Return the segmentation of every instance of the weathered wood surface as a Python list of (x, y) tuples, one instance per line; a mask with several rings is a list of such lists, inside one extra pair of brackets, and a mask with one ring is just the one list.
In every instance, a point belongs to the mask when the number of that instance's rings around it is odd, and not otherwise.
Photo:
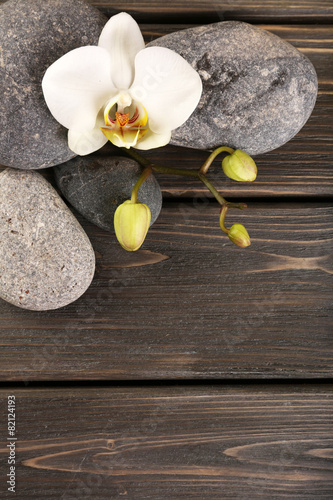
[(104, 232), (80, 219), (91, 240), (97, 256), (97, 271), (91, 287), (77, 302), (56, 311), (40, 312), (25, 311), (0, 301), (0, 380), (30, 380), (208, 378), (332, 377), (333, 355), (332, 314), (333, 278), (333, 208), (324, 203), (268, 204), (250, 202), (247, 211), (231, 211), (226, 224), (240, 222), (246, 226), (252, 238), (252, 246), (245, 250), (235, 247), (221, 231), (218, 224), (219, 208), (217, 203), (206, 204), (196, 200), (190, 202), (166, 203), (158, 220), (150, 230), (143, 248), (134, 254), (123, 251), (112, 234)]
[[(124, 11), (128, 12), (141, 22), (162, 23), (172, 22), (177, 23), (200, 22), (214, 22), (226, 20), (238, 20), (256, 23), (260, 22), (287, 23), (293, 22), (298, 23), (327, 23), (333, 21), (333, 6), (331, 0), (295, 0), (291, 2), (284, 0), (175, 0), (167, 1), (159, 0), (86, 0), (91, 4), (109, 16)], [(5, 2), (7, 0), (0, 0), (0, 4)]]
[(0, 490), (1, 498), (82, 500), (127, 498), (133, 500), (169, 500), (253, 499), (262, 498), (311, 500), (332, 498), (333, 484), (333, 394), (331, 385), (249, 385), (242, 386), (141, 386), (123, 387), (6, 389), (0, 391), (1, 410), (5, 415), (8, 395), (12, 394), (16, 396), (17, 451), (17, 494), (6, 495), (4, 476), (7, 470), (8, 445), (5, 418), (1, 419), (1, 439), (0, 457), (3, 463)]
[[(36, 313), (19, 309), (0, 300), (0, 428), (1, 498), (70, 500), (127, 498), (131, 500), (196, 500), (280, 498), (331, 500), (333, 489), (333, 386), (324, 381), (333, 375), (332, 297), (333, 251), (333, 207), (328, 198), (332, 195), (333, 131), (332, 24), (333, 0), (198, 0), (146, 1), (88, 0), (109, 16), (127, 10), (141, 24), (146, 40), (196, 24), (232, 20), (255, 23), (290, 42), (310, 58), (316, 69), (319, 81), (318, 101), (310, 120), (294, 139), (274, 152), (256, 157), (259, 173), (256, 183), (237, 183), (224, 178), (217, 161), (209, 176), (227, 197), (249, 199), (247, 211), (231, 213), (227, 223), (245, 223), (253, 243), (246, 251), (234, 247), (218, 227), (218, 205), (209, 199), (206, 189), (192, 180), (159, 176), (165, 200), (161, 216), (149, 233), (143, 249), (133, 255), (123, 251), (112, 236), (78, 217), (90, 238), (96, 251), (97, 269), (91, 288), (77, 302), (57, 311)], [(8, 455), (7, 396), (16, 395), (17, 475), (16, 494), (7, 492)], [(202, 163), (207, 153), (171, 147), (143, 153), (158, 163), (191, 168)], [(42, 173), (52, 181), (51, 168)], [(110, 146), (97, 154), (109, 154)], [(229, 380), (229, 385), (220, 384), (221, 379)], [(29, 381), (41, 382), (29, 387)]]
[(331, 0), (297, 0), (290, 2), (283, 0), (193, 0), (174, 0), (167, 2), (163, 0), (144, 1), (136, 0), (115, 0), (111, 1), (89, 0), (91, 4), (97, 7), (109, 16), (121, 11), (129, 12), (140, 21), (153, 23), (168, 22), (182, 23), (187, 22), (214, 22), (226, 20), (240, 20), (255, 23), (261, 22), (286, 23), (294, 22), (299, 23), (320, 22), (327, 23), (333, 21), (333, 6)]

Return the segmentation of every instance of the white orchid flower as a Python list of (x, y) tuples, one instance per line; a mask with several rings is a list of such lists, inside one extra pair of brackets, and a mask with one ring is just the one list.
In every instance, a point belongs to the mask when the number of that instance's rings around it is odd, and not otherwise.
[(121, 13), (112, 17), (105, 26), (99, 38), (98, 46), (87, 46), (75, 49), (66, 54), (50, 66), (45, 73), (42, 84), (45, 100), (52, 114), (58, 122), (68, 129), (68, 140), (69, 148), (78, 155), (86, 155), (100, 148), (109, 140), (118, 147), (133, 147), (144, 150), (164, 146), (170, 141), (171, 131), (184, 123), (194, 111), (201, 97), (202, 85), (199, 75), (180, 55), (166, 48), (158, 47), (146, 47), (138, 25), (131, 16), (125, 13)]

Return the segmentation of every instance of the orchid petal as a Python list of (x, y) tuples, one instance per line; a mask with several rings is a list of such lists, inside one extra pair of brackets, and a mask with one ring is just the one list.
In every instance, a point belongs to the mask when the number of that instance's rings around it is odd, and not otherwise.
[(134, 129), (123, 127), (118, 128), (114, 130), (108, 127), (101, 127), (102, 132), (109, 141), (118, 147), (123, 147), (128, 148), (136, 146), (137, 142), (143, 135), (147, 133), (147, 130), (138, 128)]
[(133, 18), (128, 14), (123, 12), (112, 17), (107, 23), (103, 29), (99, 39), (98, 45), (108, 50), (111, 60), (111, 77), (114, 84), (118, 89), (127, 89), (131, 85), (134, 78), (134, 62), (136, 54), (144, 48), (145, 44), (139, 27)]
[(118, 92), (113, 86), (109, 73), (110, 59), (109, 53), (101, 47), (87, 46), (72, 50), (60, 58), (48, 68), (44, 76), (42, 84), (45, 100), (52, 114), (58, 122), (70, 130), (78, 132), (85, 132), (94, 128), (98, 112), (105, 102)]
[(149, 128), (158, 133), (168, 130), (172, 130), (183, 124), (193, 112), (199, 102), (202, 91), (202, 83), (200, 77), (187, 61), (178, 54), (166, 48), (160, 47), (148, 47), (138, 53), (135, 59), (135, 79), (129, 91), (132, 97), (143, 104), (147, 111), (149, 119)]
[(71, 130), (68, 131), (68, 143), (69, 147), (72, 151), (78, 155), (84, 156), (96, 151), (105, 145), (108, 141), (108, 140), (101, 131), (99, 127), (96, 127), (90, 131), (86, 132), (78, 132)]
[(101, 131), (100, 126), (103, 125), (103, 113), (99, 112), (95, 126), (92, 130), (84, 132), (78, 132), (74, 130), (70, 129), (68, 132), (68, 145), (71, 150), (75, 153), (79, 155), (84, 156), (96, 151), (102, 147), (106, 144), (108, 140)]
[(140, 150), (147, 150), (164, 146), (170, 142), (171, 136), (171, 131), (165, 131), (160, 134), (155, 133), (150, 130), (148, 130), (146, 134), (142, 137), (134, 147)]

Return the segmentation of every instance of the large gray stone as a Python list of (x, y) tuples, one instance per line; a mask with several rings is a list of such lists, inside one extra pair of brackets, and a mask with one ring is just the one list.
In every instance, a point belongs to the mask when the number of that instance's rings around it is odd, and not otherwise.
[(56, 309), (74, 301), (83, 294), (90, 284), (94, 274), (95, 264), (94, 252), (86, 234), (70, 211), (54, 189), (39, 173), (32, 171), (24, 171), (9, 168), (0, 173), (0, 297), (18, 307), (34, 310), (43, 310)]
[(67, 144), (67, 131), (52, 116), (45, 103), (41, 86), (41, 81), (46, 70), (53, 62), (72, 49), (89, 44), (97, 44), (100, 33), (107, 19), (96, 9), (85, 2), (78, 0), (10, 0), (0, 6), (0, 90), (0, 164), (23, 169), (36, 169), (48, 167), (64, 162), (75, 156)]
[(210, 149), (223, 145), (241, 149), (252, 155), (266, 152), (277, 148), (291, 139), (303, 126), (310, 116), (316, 100), (317, 90), (317, 79), (315, 70), (311, 62), (295, 48), (275, 35), (243, 22), (228, 21), (171, 33), (154, 41), (148, 45), (167, 47), (181, 54), (199, 73), (203, 82), (203, 93), (200, 103), (189, 120), (172, 134), (171, 144), (202, 149)]
[[(60, 190), (68, 201), (87, 219), (96, 225), (107, 231), (114, 232), (114, 213), (118, 205), (131, 198), (131, 192), (143, 169), (137, 162), (129, 158), (113, 156), (101, 156), (97, 154), (89, 157), (78, 157), (54, 168), (56, 181)], [(138, 201), (147, 204), (151, 211), (151, 225), (156, 221), (162, 206), (162, 195), (159, 185), (154, 176), (150, 175), (138, 190)]]

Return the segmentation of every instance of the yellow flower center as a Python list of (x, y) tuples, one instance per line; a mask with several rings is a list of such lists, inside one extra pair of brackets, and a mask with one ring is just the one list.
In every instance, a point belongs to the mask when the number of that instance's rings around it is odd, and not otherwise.
[(127, 93), (121, 93), (108, 102), (104, 110), (104, 117), (105, 127), (100, 127), (103, 133), (115, 146), (129, 148), (135, 146), (140, 139), (148, 132), (147, 123), (147, 112), (141, 103), (133, 101)]

